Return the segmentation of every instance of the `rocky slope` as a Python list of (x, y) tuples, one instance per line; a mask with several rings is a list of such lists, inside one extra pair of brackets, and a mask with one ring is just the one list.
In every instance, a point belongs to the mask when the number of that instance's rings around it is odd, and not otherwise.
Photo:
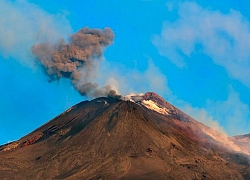
[(147, 93), (142, 96), (131, 97), (124, 100), (113, 98), (98, 98), (91, 101), (86, 101), (79, 103), (39, 128), (17, 141), (0, 147), (0, 178), (5, 179), (120, 179), (229, 179), (250, 179), (250, 167), (247, 155), (230, 150), (227, 146), (216, 139), (215, 135), (220, 134), (196, 121), (176, 108), (154, 93)]
[[(225, 134), (220, 133), (198, 122), (187, 115), (166, 101), (155, 93), (151, 92), (147, 92), (149, 93), (138, 95), (127, 95), (125, 99), (134, 102), (154, 111), (155, 111), (166, 116), (174, 117), (179, 120), (182, 121), (190, 122), (194, 128), (192, 132), (196, 131), (196, 135), (200, 140), (204, 138), (197, 132), (202, 131), (202, 135), (206, 134), (205, 135), (210, 138), (217, 142), (218, 145), (232, 150), (250, 155), (249, 146), (250, 141), (250, 137), (249, 133), (248, 135), (237, 136), (230, 138)], [(248, 144), (245, 143), (247, 142)]]

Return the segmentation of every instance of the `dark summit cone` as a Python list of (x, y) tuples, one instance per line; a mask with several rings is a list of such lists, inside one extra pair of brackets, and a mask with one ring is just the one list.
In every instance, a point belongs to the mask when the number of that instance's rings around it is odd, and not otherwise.
[[(248, 179), (250, 170), (248, 161), (243, 154), (232, 152), (228, 150), (217, 141), (209, 136), (207, 132), (214, 131), (191, 118), (155, 94), (149, 94), (147, 93), (143, 96), (138, 96), (133, 98), (136, 102), (127, 101), (114, 98), (100, 98), (90, 101), (86, 101), (79, 103), (31, 133), (17, 141), (0, 147), (0, 177), (8, 179), (124, 179), (220, 179)], [(160, 113), (155, 110), (159, 110), (166, 113)], [(156, 109), (149, 108), (150, 105)]]

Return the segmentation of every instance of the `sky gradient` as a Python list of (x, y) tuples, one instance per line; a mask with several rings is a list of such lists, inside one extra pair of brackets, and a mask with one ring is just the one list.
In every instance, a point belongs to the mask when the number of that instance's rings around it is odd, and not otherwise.
[(68, 41), (71, 34), (84, 27), (103, 29), (107, 27), (111, 28), (115, 35), (114, 42), (104, 50), (103, 57), (98, 59), (98, 64), (93, 70), (93, 74), (90, 79), (101, 86), (110, 85), (120, 94), (143, 93), (150, 91), (156, 92), (168, 101), (199, 121), (229, 135), (234, 135), (250, 133), (250, 36), (250, 4), (247, 0), (211, 1), (200, 0), (192, 1), (151, 0), (121, 1), (82, 1), (78, 0), (74, 1), (24, 0), (2, 0), (0, 8), (0, 108), (0, 144), (18, 139), (61, 113), (68, 108), (77, 103), (88, 98), (81, 96), (74, 88), (68, 79), (61, 78), (60, 80), (51, 82), (31, 52), (31, 48), (34, 44), (47, 42), (54, 43), (63, 38)]

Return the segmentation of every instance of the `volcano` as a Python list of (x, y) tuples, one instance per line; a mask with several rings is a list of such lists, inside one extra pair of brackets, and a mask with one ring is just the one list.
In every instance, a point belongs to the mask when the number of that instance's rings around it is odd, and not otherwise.
[[(0, 146), (0, 175), (1, 179), (89, 179), (93, 180), (98, 179), (124, 179), (172, 179), (176, 180), (199, 179), (250, 179), (250, 157), (236, 142), (237, 137), (230, 139), (212, 129), (193, 119), (154, 93), (150, 92), (142, 95), (132, 95), (124, 98), (104, 97), (99, 98), (89, 101), (84, 101), (74, 106), (24, 137), (17, 141)], [(246, 140), (242, 137), (238, 137), (238, 140)]]

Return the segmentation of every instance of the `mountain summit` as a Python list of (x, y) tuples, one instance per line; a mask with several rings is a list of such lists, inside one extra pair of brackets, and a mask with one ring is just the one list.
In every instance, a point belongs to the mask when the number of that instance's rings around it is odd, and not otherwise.
[(147, 93), (142, 95), (130, 95), (122, 99), (109, 97), (98, 98), (91, 101), (84, 101), (74, 106), (55, 118), (19, 140), (0, 147), (0, 178), (5, 179), (110, 179), (197, 179), (250, 179), (250, 171), (249, 156), (239, 151), (234, 151), (229, 148), (230, 143), (223, 141), (223, 136), (214, 130), (196, 121), (166, 101), (155, 93)]

